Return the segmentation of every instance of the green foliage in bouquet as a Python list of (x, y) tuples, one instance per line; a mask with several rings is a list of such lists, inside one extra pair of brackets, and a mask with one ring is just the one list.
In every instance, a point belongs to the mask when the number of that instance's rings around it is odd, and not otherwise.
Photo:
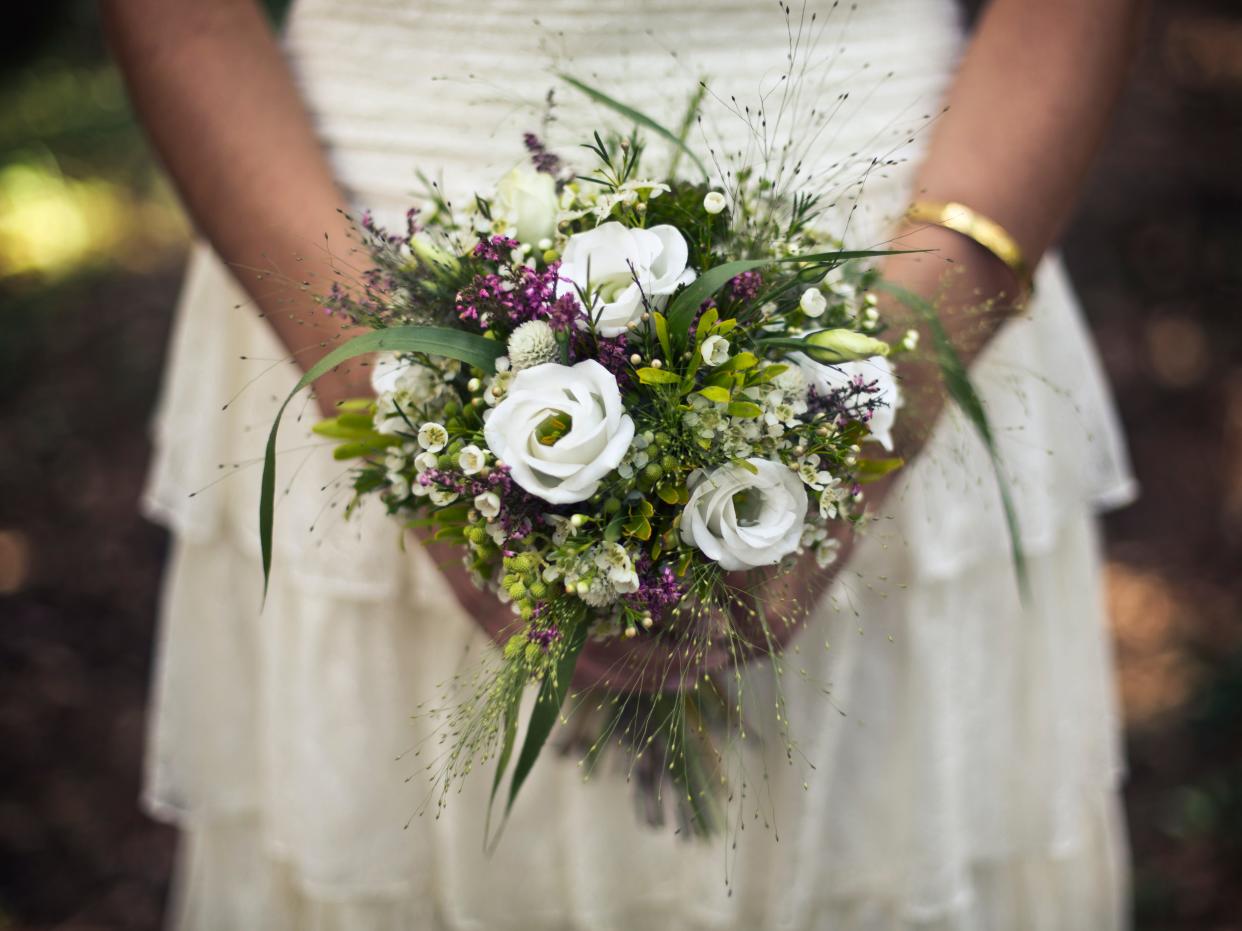
[[(493, 764), (492, 803), (503, 793), (506, 816), (570, 699), (598, 726), (584, 757), (588, 773), (608, 744), (622, 747), (632, 770), (646, 768), (657, 799), (668, 782), (686, 833), (705, 836), (720, 828), (730, 762), (712, 736), (742, 729), (741, 666), (779, 653), (807, 607), (805, 594), (778, 606), (765, 584), (786, 571), (834, 562), (842, 537), (865, 520), (863, 487), (902, 465), (888, 450), (900, 392), (890, 359), (913, 341), (887, 342), (873, 292), (882, 284), (865, 262), (890, 250), (846, 250), (819, 226), (820, 198), (745, 169), (724, 192), (703, 181), (647, 176), (642, 129), (670, 143), (708, 177), (704, 164), (685, 143), (697, 96), (678, 134), (571, 77), (565, 81), (637, 126), (629, 135), (595, 135), (587, 145), (595, 168), (580, 175), (528, 135), (533, 168), (515, 170), (460, 212), (432, 188), (427, 209), (410, 213), (405, 234), (392, 235), (364, 217), (360, 223), (373, 266), (357, 284), (324, 297), (330, 312), (373, 329), (329, 354), (302, 377), (273, 422), (264, 458), (259, 523), (265, 582), (271, 570), (279, 417), (294, 395), (341, 362), (379, 352), (375, 400), (350, 403), (314, 431), (336, 443), (336, 457), (353, 461), (354, 503), (374, 497), (409, 528), (457, 546), (474, 582), (511, 605), (512, 619), (488, 630), (502, 647), (435, 715), (444, 749), (432, 767), (437, 806), (451, 785), (484, 763)], [(950, 343), (938, 337), (936, 349), (950, 390), (996, 454), (985, 414)], [(519, 705), (533, 682), (539, 690), (519, 744)], [(592, 690), (572, 690), (576, 673), (593, 680)]]

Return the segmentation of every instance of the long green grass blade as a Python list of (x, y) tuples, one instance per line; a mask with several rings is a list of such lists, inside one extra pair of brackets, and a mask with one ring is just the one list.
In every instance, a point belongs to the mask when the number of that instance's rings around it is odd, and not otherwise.
[(450, 357), (489, 373), (494, 371), (495, 359), (505, 352), (502, 344), (476, 335), (441, 327), (412, 325), (376, 330), (356, 337), (328, 354), (305, 373), (278, 409), (267, 440), (261, 483), (259, 526), (265, 597), (270, 576), (274, 511), (276, 446), (279, 427), (287, 406), (300, 391), (339, 365), (356, 357), (377, 351), (416, 352)]
[(890, 283), (881, 283), (880, 286), (916, 311), (927, 324), (932, 334), (938, 364), (949, 395), (967, 417), (983, 442), (992, 464), (1002, 502), (1010, 542), (1011, 554), (1020, 591), (1024, 600), (1030, 600), (1029, 578), (1018, 517), (1008, 482), (1003, 471), (1001, 457), (992, 428), (984, 407), (965, 366), (952, 343), (932, 304), (912, 292)]
[[(504, 736), (496, 767), (486, 813), (484, 831), (484, 849), (489, 852), (495, 848), (490, 840), (491, 836), (491, 822), (494, 803), (510, 760), (515, 743), (517, 728), (517, 708), (512, 706), (506, 710), (504, 718)], [(515, 706), (520, 701), (521, 691), (512, 698)], [(495, 839), (499, 841), (499, 834)]]
[(645, 114), (615, 99), (569, 74), (559, 72), (558, 77), (573, 87), (632, 122), (664, 138), (689, 158), (706, 178), (711, 177), (708, 169), (695, 152), (677, 135)]
[(673, 297), (665, 313), (669, 330), (674, 341), (683, 340), (695, 313), (702, 303), (712, 297), (733, 278), (742, 273), (779, 263), (793, 262), (829, 266), (856, 259), (886, 256), (899, 253), (893, 250), (851, 250), (764, 259), (742, 260), (721, 264), (706, 271)]
[(681, 156), (689, 150), (686, 141), (698, 115), (703, 100), (707, 91), (706, 82), (701, 80), (689, 101), (677, 134), (678, 145), (673, 150), (667, 172), (668, 178), (675, 178)]
[(665, 311), (671, 338), (675, 344), (685, 343), (689, 327), (698, 308), (735, 277), (742, 273), (771, 265), (773, 259), (741, 260), (722, 264), (707, 270), (674, 297)]
[(564, 652), (557, 666), (554, 674), (545, 676), (534, 706), (520, 753), (515, 764), (506, 807), (506, 817), (556, 722), (572, 681), (573, 673), (587, 636), (587, 623), (584, 617), (580, 617), (568, 633)]

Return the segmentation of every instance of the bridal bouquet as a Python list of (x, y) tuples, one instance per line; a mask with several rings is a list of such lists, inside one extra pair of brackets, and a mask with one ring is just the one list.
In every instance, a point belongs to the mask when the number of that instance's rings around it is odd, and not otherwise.
[[(314, 430), (336, 442), (335, 457), (352, 461), (353, 500), (378, 499), (390, 515), (428, 538), (453, 544), (475, 584), (509, 605), (511, 622), (489, 630), (501, 648), (471, 677), (459, 677), (439, 714), (442, 744), (431, 767), (441, 804), (450, 784), (485, 762), (496, 765), (493, 799), (509, 773), (508, 808), (557, 722), (579, 713), (593, 721), (585, 756), (591, 766), (606, 746), (619, 746), (657, 796), (670, 784), (681, 826), (696, 834), (714, 830), (728, 782), (728, 762), (710, 735), (743, 727), (738, 667), (778, 652), (800, 619), (805, 598), (777, 596), (772, 582), (798, 566), (827, 566), (863, 514), (864, 486), (902, 464), (889, 454), (894, 414), (902, 402), (889, 355), (913, 348), (914, 331), (889, 342), (875, 300), (876, 273), (864, 261), (883, 252), (847, 252), (818, 224), (819, 198), (752, 172), (737, 172), (727, 186), (648, 172), (642, 135), (593, 137), (588, 168), (575, 172), (533, 136), (526, 137), (532, 164), (515, 169), (461, 210), (430, 189), (429, 206), (409, 212), (406, 230), (393, 235), (364, 216), (360, 222), (371, 264), (359, 286), (325, 296), (328, 311), (372, 331), (330, 354), (303, 378), (299, 389), (346, 359), (375, 352), (374, 399), (349, 403)], [(265, 572), (270, 567), (276, 425), (265, 462), (261, 522)], [(680, 140), (676, 150), (699, 162)]]

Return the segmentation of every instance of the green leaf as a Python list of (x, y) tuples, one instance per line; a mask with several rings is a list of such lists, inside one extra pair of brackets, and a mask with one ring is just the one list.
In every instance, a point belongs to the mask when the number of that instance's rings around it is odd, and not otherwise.
[(563, 653), (553, 673), (545, 676), (532, 711), (522, 748), (515, 764), (506, 807), (506, 817), (556, 722), (572, 681), (572, 676), (587, 635), (587, 625), (585, 617), (580, 617), (568, 633)]
[(697, 116), (707, 89), (704, 81), (700, 81), (688, 104), (681, 123), (678, 134), (679, 145), (674, 149), (666, 174), (670, 178), (675, 178), (680, 156), (688, 150), (685, 145), (686, 140)]
[(485, 848), (487, 850), (491, 836), (491, 820), (494, 803), (512, 754), (516, 736), (518, 707), (520, 703), (521, 691), (517, 691), (511, 698), (504, 715), (504, 735), (491, 788), (485, 820)]
[(374, 424), (370, 418), (364, 418), (366, 424), (362, 426), (352, 425), (340, 417), (320, 421), (312, 426), (312, 432), (317, 435), (332, 439), (343, 440), (359, 440), (381, 435), (374, 430)]
[(349, 413), (364, 413), (369, 417), (373, 416), (375, 403), (374, 399), (368, 398), (358, 398), (345, 400), (338, 403), (337, 408), (342, 414)]
[(672, 351), (669, 339), (667, 321), (663, 314), (657, 312), (653, 312), (652, 317), (658, 341), (666, 358), (672, 359)]
[(607, 542), (616, 543), (620, 538), (625, 520), (625, 516), (621, 515), (612, 519), (605, 527), (603, 535), (603, 539)]
[(337, 461), (344, 461), (350, 459), (369, 456), (381, 452), (392, 446), (400, 444), (402, 438), (395, 436), (384, 436), (376, 434), (374, 439), (370, 438), (342, 443), (333, 449), (333, 458)]
[(495, 360), (505, 351), (502, 344), (476, 335), (441, 327), (425, 326), (401, 326), (369, 332), (356, 337), (326, 355), (303, 375), (281, 405), (273, 422), (266, 445), (260, 492), (259, 526), (265, 597), (270, 578), (275, 490), (275, 465), (278, 430), (285, 410), (294, 397), (304, 388), (344, 362), (376, 351), (417, 352), (454, 358), (488, 373), (494, 371)]
[(670, 505), (676, 505), (680, 502), (684, 487), (668, 484), (660, 484), (656, 490), (658, 495), (661, 500)]
[(728, 404), (731, 399), (731, 393), (725, 387), (707, 386), (696, 392), (711, 401), (718, 403)]
[(1012, 558), (1020, 591), (1024, 599), (1030, 599), (1029, 580), (1018, 518), (1007, 479), (1004, 475), (998, 447), (986, 412), (964, 364), (953, 345), (933, 306), (919, 295), (891, 283), (879, 282), (879, 286), (919, 313), (932, 333), (938, 364), (948, 392), (978, 433), (990, 457), (1000, 494), (1008, 532)]
[(761, 370), (748, 377), (748, 383), (751, 385), (761, 384), (769, 382), (781, 374), (788, 370), (789, 366), (785, 364), (774, 364), (765, 367)]
[(857, 464), (857, 477), (861, 484), (877, 480), (901, 467), (904, 463), (903, 459), (899, 457), (892, 458), (860, 459)]
[(729, 404), (725, 411), (731, 416), (742, 418), (756, 418), (762, 415), (762, 409), (757, 405), (751, 402), (743, 401), (736, 401)]
[(687, 332), (695, 313), (704, 302), (713, 296), (733, 278), (744, 272), (771, 265), (773, 260), (742, 260), (722, 264), (707, 270), (673, 297), (665, 312), (672, 340), (678, 345), (685, 341)]
[(696, 347), (702, 343), (706, 338), (712, 327), (716, 323), (719, 318), (719, 310), (715, 307), (710, 307), (701, 315), (696, 327), (695, 340)]
[(752, 352), (744, 351), (730, 358), (716, 369), (717, 372), (723, 372), (742, 371), (752, 368), (758, 364), (758, 359)]
[(726, 263), (707, 270), (688, 286), (675, 295), (665, 311), (672, 338), (679, 345), (684, 338), (694, 314), (702, 303), (713, 296), (734, 277), (745, 272), (780, 263), (795, 263), (826, 266), (825, 270), (849, 260), (898, 254), (913, 250), (844, 250), (770, 259), (743, 260)]
[(637, 370), (637, 374), (640, 381), (645, 384), (679, 384), (681, 380), (680, 376), (667, 370), (650, 367), (644, 367)]
[(704, 163), (683, 139), (645, 114), (615, 99), (574, 77), (562, 72), (557, 75), (567, 83), (602, 105), (612, 110), (637, 125), (652, 131), (672, 144), (689, 157), (705, 178), (709, 178), (710, 174)]
[(631, 518), (625, 523), (624, 528), (629, 535), (634, 536), (645, 541), (651, 538), (652, 532), (652, 528), (647, 517), (640, 514)]

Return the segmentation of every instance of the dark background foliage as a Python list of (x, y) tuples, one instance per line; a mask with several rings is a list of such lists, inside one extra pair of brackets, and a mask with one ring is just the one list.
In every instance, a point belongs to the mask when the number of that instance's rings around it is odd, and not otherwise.
[[(156, 928), (175, 846), (170, 832), (141, 815), (137, 806), (145, 703), (165, 534), (138, 517), (135, 506), (148, 453), (146, 433), (189, 231), (144, 147), (99, 40), (93, 7), (82, 0), (9, 4), (0, 33), (0, 680), (0, 928)], [(1159, 1), (1136, 73), (1063, 248), (1120, 402), (1144, 496), (1139, 503), (1108, 518), (1108, 582), (1131, 769), (1126, 796), (1133, 839), (1137, 925), (1154, 930), (1242, 928), (1242, 671), (1242, 326), (1242, 7), (1224, 0)]]

